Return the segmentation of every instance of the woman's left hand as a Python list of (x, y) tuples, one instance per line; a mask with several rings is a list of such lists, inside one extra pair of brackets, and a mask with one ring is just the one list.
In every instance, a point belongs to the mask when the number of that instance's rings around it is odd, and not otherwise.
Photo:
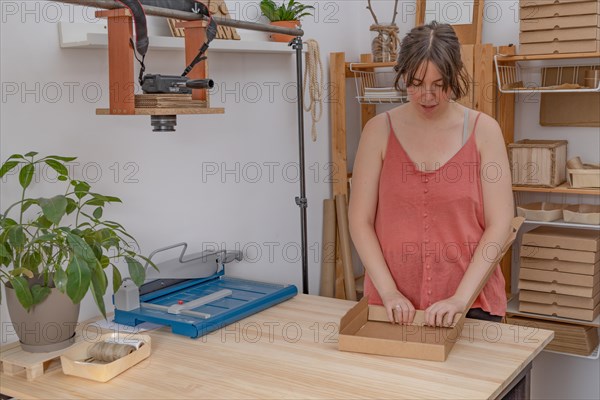
[(455, 296), (439, 301), (433, 304), (425, 310), (425, 323), (430, 326), (447, 327), (451, 326), (452, 323), (456, 314), (464, 311), (466, 304)]

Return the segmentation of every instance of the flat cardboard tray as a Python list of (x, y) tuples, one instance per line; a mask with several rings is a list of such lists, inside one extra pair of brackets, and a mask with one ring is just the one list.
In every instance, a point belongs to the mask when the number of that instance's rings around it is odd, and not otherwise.
[[(417, 317), (412, 325), (405, 325), (391, 324), (381, 306), (368, 305), (368, 297), (364, 298), (359, 302), (342, 317), (340, 324), (340, 330), (338, 346), (339, 350), (344, 351), (400, 357), (434, 361), (445, 361), (454, 344), (460, 336), (464, 322), (464, 318), (450, 328), (433, 327), (422, 325)], [(458, 315), (455, 320), (459, 319)]]
[(600, 236), (597, 231), (585, 229), (577, 229), (557, 227), (541, 226), (523, 234), (522, 241), (523, 245), (535, 246), (551, 248), (575, 250), (579, 250), (591, 252), (596, 252), (600, 251)]
[[(596, 264), (600, 259), (600, 252), (594, 251), (568, 250), (570, 249), (553, 248), (534, 246), (523, 245), (520, 249), (520, 253), (522, 257), (550, 260), (555, 260), (575, 262), (579, 263)], [(527, 242), (531, 244), (536, 242)]]
[(593, 310), (600, 302), (600, 292), (593, 297), (584, 297), (565, 295), (554, 293), (550, 293), (524, 290), (519, 290), (519, 300), (526, 302), (557, 305), (562, 306), (579, 308)]
[(523, 289), (542, 292), (562, 294), (566, 295), (592, 298), (600, 292), (600, 287), (586, 287), (571, 285), (561, 284), (554, 282), (546, 282), (532, 281), (520, 279), (517, 287), (521, 290)]
[(534, 303), (519, 301), (519, 311), (524, 312), (540, 314), (558, 317), (568, 318), (589, 321), (593, 321), (600, 312), (600, 303), (592, 310), (571, 307)]
[(561, 284), (588, 287), (592, 288), (596, 286), (600, 283), (600, 274), (592, 275), (584, 275), (553, 271), (544, 271), (542, 270), (525, 268), (521, 267), (519, 271), (519, 279), (543, 282), (555, 282)]
[(564, 261), (556, 259), (546, 259), (538, 258), (520, 257), (520, 267), (523, 268), (537, 269), (547, 271), (553, 271), (586, 275), (595, 275), (600, 273), (600, 261), (593, 263), (584, 263), (568, 261)]
[[(88, 340), (80, 342), (72, 346), (60, 356), (63, 374), (75, 376), (100, 382), (106, 382), (147, 358), (148, 358), (151, 352), (151, 339), (149, 335), (129, 334), (124, 334), (116, 332), (102, 335), (94, 341)], [(107, 340), (107, 339), (121, 341), (139, 340), (144, 343), (136, 350), (126, 356), (109, 363), (88, 362), (84, 361), (89, 358), (89, 348), (96, 343)]]

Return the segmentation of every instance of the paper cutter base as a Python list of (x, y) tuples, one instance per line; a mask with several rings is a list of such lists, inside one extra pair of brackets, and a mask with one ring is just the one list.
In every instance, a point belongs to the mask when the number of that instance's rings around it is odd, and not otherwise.
[(202, 336), (291, 298), (297, 294), (297, 288), (293, 285), (282, 285), (246, 280), (222, 276), (222, 272), (210, 277), (191, 280), (166, 288), (140, 296), (140, 302), (169, 306), (176, 304), (180, 301), (187, 302), (226, 289), (232, 290), (232, 295), (195, 308), (193, 310), (211, 317), (205, 318), (179, 314), (171, 314), (165, 311), (142, 307), (129, 311), (115, 309), (114, 322), (122, 324), (132, 326), (147, 322), (170, 326), (173, 333), (195, 338)]

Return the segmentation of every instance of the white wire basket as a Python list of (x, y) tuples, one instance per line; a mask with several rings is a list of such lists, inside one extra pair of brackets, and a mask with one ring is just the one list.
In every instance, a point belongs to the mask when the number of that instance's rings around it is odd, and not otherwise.
[(544, 64), (532, 66), (523, 66), (519, 61), (512, 64), (504, 64), (502, 59), (498, 60), (499, 55), (495, 55), (494, 60), (496, 72), (498, 88), (501, 93), (535, 93), (586, 92), (600, 92), (600, 82), (593, 83), (585, 78), (586, 71), (596, 71), (600, 70), (600, 65), (550, 65)]
[(365, 69), (361, 69), (360, 64), (350, 63), (349, 70), (354, 73), (358, 103), (363, 104), (404, 103), (408, 101), (405, 87), (401, 87), (398, 91), (394, 86), (394, 82), (396, 74), (392, 67), (380, 67)]

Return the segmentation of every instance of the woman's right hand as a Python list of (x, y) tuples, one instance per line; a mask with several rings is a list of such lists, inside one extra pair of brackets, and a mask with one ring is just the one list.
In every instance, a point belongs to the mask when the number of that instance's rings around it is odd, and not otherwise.
[(396, 291), (388, 294), (382, 295), (381, 297), (389, 319), (391, 323), (408, 324), (412, 323), (415, 315), (415, 308), (411, 302), (404, 296), (400, 292)]

